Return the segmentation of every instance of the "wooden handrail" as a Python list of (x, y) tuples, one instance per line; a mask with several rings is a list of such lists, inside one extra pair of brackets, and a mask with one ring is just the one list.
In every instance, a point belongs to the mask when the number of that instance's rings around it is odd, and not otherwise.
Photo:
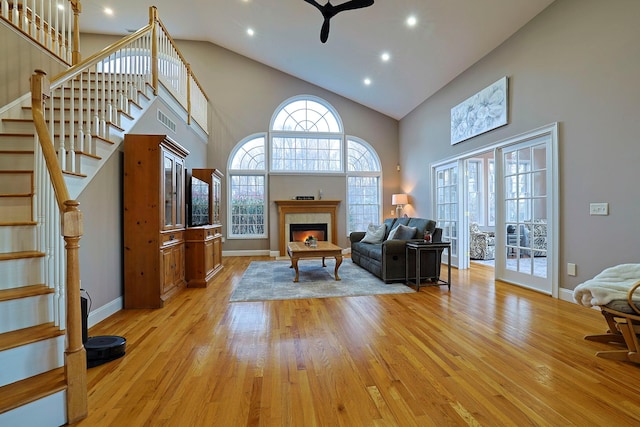
[(35, 70), (31, 80), (31, 92), (32, 114), (37, 134), (42, 148), (45, 161), (50, 174), (52, 183), (56, 197), (56, 201), (61, 212), (64, 211), (64, 204), (70, 197), (56, 154), (53, 142), (50, 137), (44, 116), (44, 112), (43, 103), (49, 98), (50, 88), (45, 72), (41, 70)]
[(50, 86), (44, 71), (36, 70), (31, 78), (31, 89), (32, 113), (39, 142), (55, 194), (55, 198), (61, 213), (62, 235), (65, 241), (66, 263), (66, 311), (67, 345), (65, 352), (65, 375), (67, 386), (67, 412), (68, 422), (72, 423), (86, 417), (88, 413), (88, 404), (86, 370), (86, 352), (82, 342), (82, 319), (80, 303), (79, 241), (83, 233), (83, 223), (82, 212), (78, 209), (79, 203), (75, 200), (70, 200), (69, 194), (44, 117), (44, 103), (50, 96)]
[(145, 36), (151, 30), (151, 25), (147, 25), (113, 44), (90, 56), (84, 60), (52, 78), (51, 80), (57, 83), (61, 83), (69, 80), (77, 76), (87, 67), (94, 65), (102, 60), (106, 57), (116, 52), (132, 42)]

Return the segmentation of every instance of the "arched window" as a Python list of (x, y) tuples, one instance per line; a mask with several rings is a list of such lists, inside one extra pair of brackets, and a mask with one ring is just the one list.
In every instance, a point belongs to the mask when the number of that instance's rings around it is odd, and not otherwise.
[(347, 232), (366, 230), (370, 223), (381, 223), (381, 167), (379, 159), (373, 148), (362, 140), (350, 136), (347, 144), (347, 157), (348, 161), (347, 176), (348, 217)]
[(246, 138), (238, 144), (232, 153), (228, 164), (229, 186), (229, 217), (228, 238), (263, 238), (267, 236), (267, 220), (266, 216), (267, 208), (266, 189), (267, 171), (265, 159), (265, 134), (258, 134)]
[(309, 96), (301, 96), (286, 101), (276, 110), (271, 123), (271, 171), (277, 172), (334, 173), (343, 171), (343, 159), (342, 155), (344, 137), (342, 124), (338, 114), (325, 101)]
[(269, 134), (255, 134), (240, 141), (230, 155), (227, 171), (229, 187), (228, 195), (229, 217), (228, 238), (267, 238), (267, 187), (268, 173), (289, 172), (318, 175), (328, 173), (346, 175), (347, 187), (347, 232), (366, 230), (368, 223), (381, 223), (381, 168), (379, 159), (374, 149), (363, 140), (353, 137), (345, 137), (340, 117), (330, 104), (319, 98), (304, 95), (289, 99), (278, 107), (272, 117)]

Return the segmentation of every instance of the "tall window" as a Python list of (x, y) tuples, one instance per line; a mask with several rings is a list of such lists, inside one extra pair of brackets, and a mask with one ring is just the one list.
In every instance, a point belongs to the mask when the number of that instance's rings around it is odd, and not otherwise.
[(483, 187), (483, 167), (482, 160), (473, 159), (467, 161), (467, 174), (468, 196), (468, 203), (469, 221), (474, 222), (480, 225), (484, 225), (484, 210)]
[(259, 134), (248, 137), (241, 141), (232, 152), (228, 163), (229, 203), (229, 238), (267, 238), (267, 182), (269, 172), (290, 172), (317, 175), (328, 173), (346, 175), (347, 185), (347, 231), (365, 230), (369, 223), (379, 223), (381, 215), (381, 168), (379, 159), (372, 146), (357, 138), (349, 137), (346, 144), (341, 119), (335, 110), (323, 100), (310, 96), (299, 96), (286, 101), (274, 113), (269, 134)]
[(488, 163), (488, 214), (487, 226), (495, 226), (496, 214), (495, 210), (496, 208), (495, 181), (495, 161), (491, 158)]
[(230, 216), (229, 238), (258, 238), (267, 236), (266, 215), (267, 210), (266, 187), (267, 172), (265, 158), (265, 135), (259, 135), (248, 138), (241, 142), (231, 154), (228, 171), (229, 177), (229, 195)]
[(363, 141), (351, 137), (348, 141), (348, 174), (347, 178), (348, 200), (348, 217), (347, 232), (366, 230), (369, 223), (380, 224), (381, 208), (381, 167), (378, 157), (373, 149)]

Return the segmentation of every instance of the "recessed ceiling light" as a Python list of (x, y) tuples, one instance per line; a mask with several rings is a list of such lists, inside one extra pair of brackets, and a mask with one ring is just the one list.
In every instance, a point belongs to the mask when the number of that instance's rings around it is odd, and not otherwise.
[(114, 14), (113, 9), (109, 8), (110, 7), (105, 7), (103, 10), (106, 15), (112, 15)]
[(390, 54), (387, 52), (383, 52), (380, 57), (383, 62), (386, 62), (390, 60)]
[(252, 28), (248, 28), (247, 30), (247, 34), (250, 36), (254, 36), (255, 32)]
[(408, 17), (406, 21), (407, 26), (412, 27), (416, 26), (417, 24), (417, 18), (413, 15), (412, 15)]
[(372, 83), (371, 79), (369, 78), (365, 78), (363, 81), (363, 83), (367, 86), (371, 85)]

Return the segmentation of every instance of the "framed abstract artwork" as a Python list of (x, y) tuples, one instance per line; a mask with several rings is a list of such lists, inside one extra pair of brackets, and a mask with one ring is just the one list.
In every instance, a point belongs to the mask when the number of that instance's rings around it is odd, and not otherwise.
[(505, 76), (451, 109), (451, 146), (478, 135), (507, 124), (508, 122), (508, 78)]

